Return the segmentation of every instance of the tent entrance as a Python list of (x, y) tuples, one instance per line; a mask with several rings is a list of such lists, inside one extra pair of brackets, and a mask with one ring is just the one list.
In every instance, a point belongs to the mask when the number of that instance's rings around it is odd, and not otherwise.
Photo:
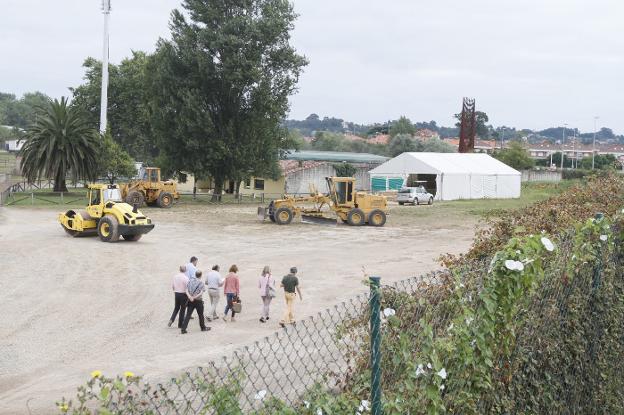
[(435, 197), (437, 194), (437, 174), (409, 174), (406, 184), (407, 187), (413, 187), (424, 186), (426, 190), (430, 193)]

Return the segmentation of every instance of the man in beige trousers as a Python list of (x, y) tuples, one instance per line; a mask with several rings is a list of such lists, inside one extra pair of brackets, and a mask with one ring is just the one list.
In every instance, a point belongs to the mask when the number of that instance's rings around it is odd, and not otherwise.
[(289, 274), (283, 277), (280, 286), (284, 288), (286, 304), (287, 307), (279, 325), (284, 328), (286, 324), (295, 324), (294, 311), (294, 301), (296, 297), (296, 291), (299, 295), (301, 301), (302, 297), (298, 279), (296, 275), (298, 271), (296, 267), (292, 267)]

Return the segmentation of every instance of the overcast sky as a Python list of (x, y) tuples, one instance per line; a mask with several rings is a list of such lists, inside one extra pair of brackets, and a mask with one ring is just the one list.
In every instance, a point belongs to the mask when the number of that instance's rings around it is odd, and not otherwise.
[[(478, 109), (489, 113), (491, 124), (540, 129), (567, 123), (587, 132), (593, 130), (593, 116), (601, 116), (597, 126), (610, 126), (618, 133), (624, 132), (624, 1), (620, 0), (388, 0), (295, 0), (295, 9), (300, 14), (293, 36), (293, 45), (311, 61), (300, 81), (298, 94), (292, 98), (290, 118), (302, 119), (312, 113), (363, 123), (393, 119), (404, 114), (414, 121), (434, 120), (443, 125), (450, 125), (452, 114), (460, 111), (462, 96), (475, 97)], [(86, 56), (102, 57), (102, 20), (99, 0), (0, 0), (0, 91), (22, 94), (29, 91), (40, 90), (54, 97), (68, 94), (67, 87), (79, 85), (84, 74), (81, 64)], [(118, 62), (133, 50), (153, 51), (157, 37), (167, 37), (170, 10), (180, 5), (180, 0), (112, 0), (110, 53), (112, 62)]]

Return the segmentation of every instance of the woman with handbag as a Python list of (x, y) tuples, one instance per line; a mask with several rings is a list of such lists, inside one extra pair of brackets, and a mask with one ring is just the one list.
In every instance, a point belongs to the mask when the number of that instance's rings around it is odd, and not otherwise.
[(263, 302), (263, 307), (262, 314), (260, 318), (260, 323), (265, 323), (269, 318), (269, 309), (271, 301), (276, 295), (275, 281), (272, 276), (269, 266), (265, 266), (263, 269), (260, 277), (258, 283), (259, 292)]
[(239, 278), (236, 273), (238, 272), (238, 268), (236, 265), (232, 265), (229, 270), (229, 272), (225, 279), (224, 284), (224, 293), (227, 300), (227, 304), (225, 308), (224, 315), (224, 320), (226, 320), (229, 309), (232, 311), (232, 315), (231, 320), (233, 323), (235, 320), (235, 307), (240, 309), (240, 298), (239, 300), (240, 292), (240, 287)]

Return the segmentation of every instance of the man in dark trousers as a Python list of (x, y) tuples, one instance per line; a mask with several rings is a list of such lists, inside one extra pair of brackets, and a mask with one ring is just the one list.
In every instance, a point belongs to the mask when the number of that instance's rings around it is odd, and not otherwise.
[(189, 321), (194, 310), (197, 310), (201, 331), (208, 331), (211, 329), (205, 326), (204, 315), (204, 304), (202, 299), (202, 295), (205, 290), (205, 285), (201, 278), (202, 272), (198, 270), (195, 273), (195, 278), (190, 279), (186, 290), (186, 294), (188, 299), (187, 308), (187, 314), (181, 329), (181, 334), (186, 334)]
[(169, 328), (173, 324), (179, 311), (178, 328), (181, 328), (185, 318), (185, 313), (188, 299), (186, 294), (186, 290), (189, 280), (186, 274), (186, 268), (183, 264), (179, 269), (179, 273), (174, 276), (172, 282), (172, 289), (174, 293), (174, 309), (168, 324)]

